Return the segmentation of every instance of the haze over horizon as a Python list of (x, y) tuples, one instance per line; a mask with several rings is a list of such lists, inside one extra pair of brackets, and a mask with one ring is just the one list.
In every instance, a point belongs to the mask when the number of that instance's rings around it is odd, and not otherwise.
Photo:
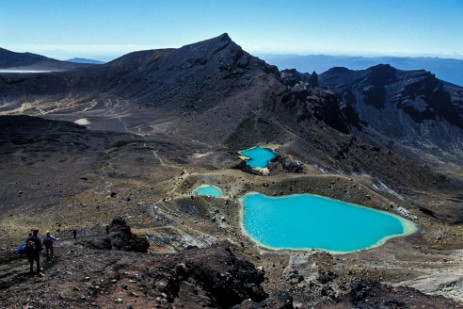
[(89, 58), (107, 61), (132, 51), (163, 48), (174, 48), (213, 37), (225, 32), (244, 49), (252, 53), (289, 54), (307, 55), (314, 54), (366, 56), (424, 56), (463, 59), (463, 42), (457, 39), (463, 26), (463, 2), (455, 0), (433, 1), (343, 1), (339, 0), (317, 1), (305, 1), (299, 0), (288, 3), (281, 1), (220, 1), (204, 0), (187, 2), (176, 0), (171, 1), (121, 0), (109, 6), (108, 2), (87, 0), (62, 2), (57, 0), (39, 1), (28, 0), (22, 1), (4, 0), (0, 4), (0, 47), (17, 52), (31, 52), (62, 60), (77, 57)]

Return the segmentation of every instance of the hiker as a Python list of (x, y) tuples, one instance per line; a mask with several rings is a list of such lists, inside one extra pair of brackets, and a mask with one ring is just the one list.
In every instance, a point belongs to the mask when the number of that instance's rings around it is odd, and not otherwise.
[(75, 238), (76, 240), (77, 231), (75, 228), (72, 232), (74, 240)]
[(26, 254), (28, 258), (30, 266), (30, 274), (33, 274), (33, 265), (35, 259), (37, 266), (37, 274), (40, 274), (41, 269), (40, 268), (40, 252), (42, 249), (42, 242), (38, 235), (39, 231), (39, 230), (35, 228), (33, 229), (32, 230), (32, 236), (28, 237), (26, 240)]
[(108, 225), (106, 225), (105, 230), (106, 230), (106, 234), (109, 234), (110, 228), (110, 226)]
[(43, 245), (45, 246), (46, 252), (47, 260), (49, 260), (54, 257), (53, 248), (53, 241), (57, 240), (59, 239), (50, 234), (50, 230), (49, 232), (47, 229), (46, 234), (43, 240)]

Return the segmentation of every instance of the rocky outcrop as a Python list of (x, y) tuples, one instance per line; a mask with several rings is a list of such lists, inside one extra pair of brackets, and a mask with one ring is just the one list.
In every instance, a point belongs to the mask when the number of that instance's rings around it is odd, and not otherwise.
[(136, 236), (137, 235), (132, 234), (130, 226), (127, 225), (125, 220), (121, 217), (115, 217), (109, 226), (109, 236), (96, 237), (89, 240), (83, 240), (78, 242), (85, 246), (91, 248), (109, 250), (119, 250), (141, 252), (147, 252), (149, 247), (149, 243), (145, 237), (141, 238)]
[(270, 172), (273, 173), (271, 174), (280, 172), (293, 173), (303, 173), (304, 171), (304, 164), (300, 161), (279, 155), (273, 159), (269, 166)]
[(250, 262), (237, 258), (227, 247), (216, 247), (211, 250), (190, 249), (181, 254), (184, 259), (182, 263), (175, 265), (175, 276), (171, 278), (171, 282), (176, 282), (166, 291), (172, 299), (175, 295), (175, 291), (178, 290), (182, 282), (187, 281), (194, 285), (199, 286), (210, 295), (210, 300), (212, 307), (227, 308), (240, 303), (249, 298), (255, 302), (260, 302), (267, 298), (268, 296), (260, 285), (264, 280), (264, 273), (257, 270)]
[(295, 117), (297, 122), (302, 122), (307, 120), (312, 117), (324, 122), (336, 130), (346, 134), (350, 132), (350, 127), (356, 127), (361, 129), (361, 122), (356, 113), (351, 106), (339, 101), (338, 97), (332, 92), (318, 87), (318, 76), (316, 83), (314, 75), (304, 74), (298, 72), (294, 70), (286, 70), (281, 72), (281, 82), (287, 86), (287, 91), (283, 93), (281, 101), (283, 106), (288, 109)]

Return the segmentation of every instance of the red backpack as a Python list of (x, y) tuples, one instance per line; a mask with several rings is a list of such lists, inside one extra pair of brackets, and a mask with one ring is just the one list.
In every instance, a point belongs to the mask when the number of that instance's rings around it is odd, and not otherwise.
[(37, 246), (35, 241), (31, 239), (32, 240), (28, 240), (26, 244), (26, 248), (25, 249), (26, 253), (33, 253), (37, 251)]

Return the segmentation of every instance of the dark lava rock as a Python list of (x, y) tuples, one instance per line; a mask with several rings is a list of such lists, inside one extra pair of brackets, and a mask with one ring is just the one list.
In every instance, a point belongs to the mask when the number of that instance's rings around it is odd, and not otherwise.
[[(186, 308), (191, 307), (191, 301), (183, 298), (188, 295), (197, 299), (196, 307), (205, 306), (215, 308), (241, 308), (240, 304), (246, 301), (254, 305), (261, 303), (266, 300), (268, 296), (260, 285), (264, 280), (264, 273), (256, 269), (253, 264), (234, 255), (229, 248), (221, 246), (215, 246), (205, 249), (195, 248), (186, 250), (164, 261), (163, 265), (150, 272), (149, 276), (156, 281), (155, 288), (158, 290), (152, 293), (163, 293), (165, 299), (170, 303), (183, 304)], [(280, 302), (286, 303), (286, 299)]]
[(431, 210), (425, 207), (421, 206), (417, 206), (418, 210), (419, 210), (425, 214), (434, 218), (436, 218), (434, 211)]
[(127, 308), (130, 303), (135, 308), (186, 308), (190, 309), (211, 308), (276, 308), (293, 309), (291, 296), (286, 293), (274, 293), (269, 297), (265, 292), (261, 285), (264, 280), (264, 273), (256, 269), (252, 263), (238, 257), (228, 248), (220, 245), (203, 248), (188, 249), (179, 253), (155, 255), (121, 251), (114, 251), (110, 254), (101, 250), (95, 250), (72, 243), (65, 243), (59, 257), (51, 263), (44, 264), (45, 277), (35, 279), (23, 274), (27, 266), (27, 261), (0, 249), (0, 260), (1, 268), (7, 267), (16, 271), (2, 273), (5, 277), (0, 279), (0, 308)]
[(378, 282), (374, 281), (360, 280), (353, 283), (351, 292), (351, 296), (354, 302), (357, 302), (362, 301), (369, 297), (373, 297), (378, 295), (381, 294), (382, 285)]
[(269, 308), (288, 309), (293, 309), (293, 298), (291, 295), (286, 292), (279, 292), (276, 297), (271, 298), (269, 302)]
[(252, 301), (253, 300), (248, 300), (238, 305), (231, 307), (233, 309), (257, 309), (261, 308), (284, 309), (294, 309), (293, 302), (293, 297), (286, 292), (280, 292), (275, 295), (271, 295), (266, 299), (262, 301), (257, 303)]
[(323, 284), (325, 284), (332, 281), (339, 276), (334, 272), (330, 271), (326, 272), (324, 271), (320, 271), (319, 274), (318, 281)]
[(301, 161), (297, 160), (292, 160), (282, 156), (277, 156), (277, 157), (273, 159), (269, 167), (271, 171), (276, 170), (278, 170), (280, 165), (284, 172), (293, 173), (303, 173), (304, 171), (304, 165)]
[(83, 245), (92, 248), (109, 250), (114, 249), (119, 250), (141, 252), (147, 252), (149, 247), (149, 243), (145, 237), (140, 238), (133, 234), (131, 232), (130, 226), (127, 225), (125, 220), (121, 217), (115, 217), (112, 221), (109, 227), (110, 236), (96, 237), (90, 240), (84, 240), (80, 242)]
[(258, 271), (250, 262), (238, 258), (227, 248), (217, 248), (216, 250), (198, 255), (193, 249), (186, 259), (182, 277), (187, 278), (191, 278), (201, 285), (204, 289), (210, 293), (214, 301), (218, 306), (227, 308), (234, 305), (242, 302), (248, 298), (258, 302), (263, 300), (268, 296), (260, 285), (264, 280), (263, 272)]

